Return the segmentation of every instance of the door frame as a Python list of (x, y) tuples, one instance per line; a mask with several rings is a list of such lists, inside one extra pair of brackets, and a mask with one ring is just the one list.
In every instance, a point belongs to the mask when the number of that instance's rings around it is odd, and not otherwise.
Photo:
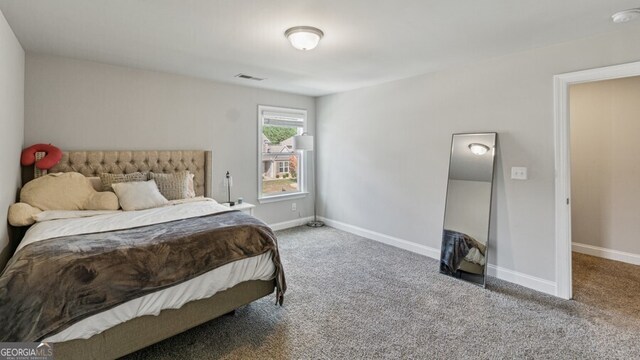
[(554, 125), (556, 178), (555, 183), (555, 208), (556, 266), (556, 296), (565, 299), (572, 299), (572, 262), (571, 215), (571, 173), (569, 95), (569, 86), (576, 84), (590, 82), (630, 77), (640, 75), (640, 62), (634, 62), (625, 64), (598, 68), (556, 75), (554, 77)]

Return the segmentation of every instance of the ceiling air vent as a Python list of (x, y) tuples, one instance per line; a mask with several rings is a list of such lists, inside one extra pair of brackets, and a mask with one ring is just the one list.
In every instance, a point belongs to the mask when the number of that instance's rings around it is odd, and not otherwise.
[(235, 77), (243, 79), (245, 79), (257, 81), (262, 81), (266, 79), (264, 78), (260, 78), (249, 75), (244, 74), (240, 73), (240, 74), (235, 75)]

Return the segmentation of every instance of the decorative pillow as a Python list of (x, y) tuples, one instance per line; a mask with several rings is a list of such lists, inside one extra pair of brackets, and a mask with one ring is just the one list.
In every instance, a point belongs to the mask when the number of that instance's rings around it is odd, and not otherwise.
[(99, 192), (103, 191), (103, 186), (100, 177), (89, 177), (87, 178), (94, 189)]
[(112, 184), (118, 183), (129, 182), (138, 182), (145, 181), (149, 180), (147, 173), (135, 172), (136, 173), (124, 174), (119, 174), (101, 173), (100, 178), (103, 187), (103, 191), (113, 191)]
[(118, 198), (121, 208), (126, 211), (140, 210), (158, 207), (168, 204), (169, 202), (159, 191), (154, 179), (142, 182), (124, 182), (111, 184)]
[(194, 198), (196, 197), (194, 181), (195, 174), (191, 173), (189, 173), (188, 182), (188, 189), (187, 198)]
[(189, 198), (189, 180), (190, 176), (187, 171), (181, 171), (181, 172), (166, 174), (149, 172), (150, 178), (151, 179), (155, 180), (161, 194), (168, 200), (175, 200)]
[[(62, 151), (58, 148), (50, 144), (35, 144), (23, 150), (21, 156), (21, 164), (24, 166), (29, 166), (34, 164), (39, 169), (46, 170), (51, 168), (58, 163), (61, 159), (63, 155)], [(35, 156), (37, 152), (45, 152), (46, 154), (43, 158), (37, 161)]]
[(96, 192), (90, 184), (86, 177), (79, 173), (73, 172), (59, 173), (49, 174), (35, 179), (25, 184), (20, 193), (20, 201), (28, 204), (41, 210), (118, 210), (118, 198), (112, 193), (104, 193)]
[(25, 203), (16, 203), (9, 206), (8, 216), (8, 220), (11, 225), (16, 227), (27, 226), (32, 225), (35, 221), (34, 217), (43, 211), (30, 205)]
[(83, 210), (118, 210), (119, 206), (117, 196), (112, 192), (94, 192), (87, 200), (83, 206)]

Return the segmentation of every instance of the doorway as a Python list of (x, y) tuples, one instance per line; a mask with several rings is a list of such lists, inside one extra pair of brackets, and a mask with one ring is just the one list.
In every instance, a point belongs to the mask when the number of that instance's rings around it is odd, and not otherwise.
[(555, 195), (556, 223), (556, 296), (566, 299), (571, 299), (573, 295), (572, 266), (571, 192), (571, 154), (570, 111), (569, 94), (570, 86), (584, 83), (640, 76), (640, 62), (613, 66), (558, 75), (554, 77), (555, 141), (556, 187)]
[(571, 161), (572, 273), (573, 298), (581, 303), (627, 316), (640, 315), (640, 305), (635, 298), (640, 292), (640, 190), (640, 142), (640, 76), (615, 79), (576, 84), (569, 86), (570, 147)]

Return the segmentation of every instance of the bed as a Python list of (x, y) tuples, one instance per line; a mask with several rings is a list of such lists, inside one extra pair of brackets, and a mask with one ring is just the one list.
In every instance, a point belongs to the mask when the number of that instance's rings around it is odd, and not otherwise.
[(444, 228), (443, 233), (441, 249), (440, 272), (449, 275), (454, 275), (461, 271), (478, 275), (484, 275), (485, 271), (485, 263), (486, 245), (467, 234), (457, 231)]
[[(171, 306), (179, 308), (152, 309), (147, 311), (150, 315), (136, 315), (105, 330), (93, 329), (94, 334), (86, 339), (86, 327), (99, 321), (99, 316), (120, 308), (120, 305), (103, 313), (94, 313), (57, 333), (38, 339), (53, 342), (56, 359), (112, 359), (128, 354), (230, 312), (239, 307), (273, 293), (276, 288), (280, 293), (275, 301), (282, 301), (281, 295), (286, 288), (283, 272), (267, 275), (269, 264), (265, 262), (265, 254), (247, 259), (234, 261), (183, 282), (155, 292), (146, 293), (121, 305), (127, 305), (145, 298), (148, 303), (154, 303), (160, 295), (174, 300)], [(78, 172), (88, 177), (104, 173), (162, 172), (169, 173), (187, 170), (194, 174), (194, 188), (197, 196), (211, 196), (211, 153), (207, 151), (73, 151), (65, 152), (61, 161), (49, 172)], [(216, 291), (215, 287), (206, 291), (215, 291), (213, 295), (201, 294), (199, 299), (186, 301), (175, 294), (184, 292), (179, 286), (200, 288), (207, 284), (212, 284), (216, 277), (226, 276), (236, 280), (227, 282), (228, 288)], [(226, 216), (224, 220), (241, 215), (219, 209), (203, 216), (186, 219), (189, 227), (196, 226), (195, 221), (212, 227), (206, 219), (210, 216), (216, 219)], [(263, 267), (262, 274), (243, 274), (241, 279), (234, 271), (233, 265), (253, 269)], [(24, 229), (13, 229), (12, 244), (7, 248), (15, 250), (24, 234)], [(184, 204), (185, 209), (202, 208), (216, 208), (215, 204), (198, 203), (194, 205)], [(32, 170), (23, 171), (23, 182), (31, 180)], [(281, 264), (276, 264), (277, 243), (273, 263), (281, 270)], [(260, 231), (268, 233), (270, 229), (258, 225)], [(146, 217), (159, 217), (153, 211)], [(0, 263), (0, 268), (5, 268), (5, 260)], [(247, 266), (243, 261), (255, 261)], [(138, 303), (133, 308), (145, 308)], [(114, 222), (123, 222), (122, 217)], [(108, 234), (118, 232), (112, 229)], [(123, 233), (133, 230), (123, 229)], [(228, 273), (222, 275), (220, 269)], [(122, 317), (122, 312), (117, 317)]]

